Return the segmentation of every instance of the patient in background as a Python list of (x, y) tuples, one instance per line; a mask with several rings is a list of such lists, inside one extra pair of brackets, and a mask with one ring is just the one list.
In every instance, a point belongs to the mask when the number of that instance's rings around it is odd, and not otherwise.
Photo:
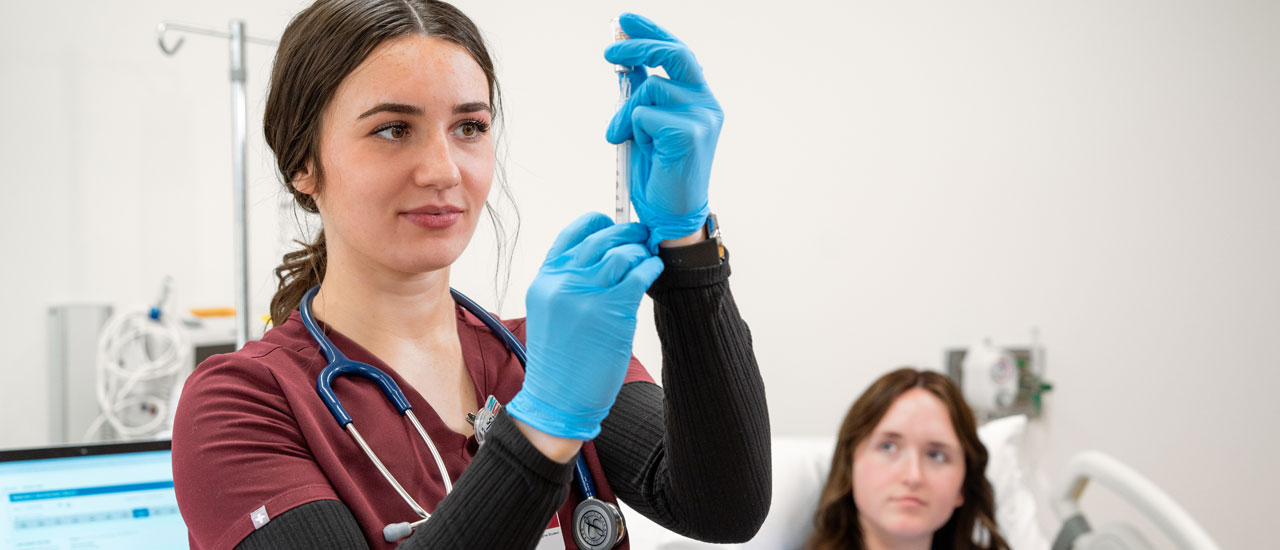
[(1009, 550), (996, 528), (993, 490), (984, 474), (989, 454), (977, 436), (975, 418), (956, 385), (940, 373), (903, 368), (880, 377), (857, 399), (845, 418), (839, 432), (829, 478), (821, 494), (814, 531), (806, 546), (809, 550), (956, 549)]

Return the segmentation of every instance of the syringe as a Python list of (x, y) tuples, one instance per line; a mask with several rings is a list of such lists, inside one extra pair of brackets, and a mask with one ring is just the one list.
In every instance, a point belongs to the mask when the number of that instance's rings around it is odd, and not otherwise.
[[(617, 145), (616, 183), (615, 198), (615, 223), (622, 224), (630, 221), (631, 206), (630, 202), (630, 164), (632, 139)], [(628, 66), (614, 64), (614, 70), (618, 77), (619, 87), (619, 98), (617, 109), (621, 109), (627, 101), (630, 95), (630, 81), (629, 74), (632, 68)], [(612, 41), (624, 40), (629, 38), (622, 29), (619, 21), (616, 17), (612, 22)]]

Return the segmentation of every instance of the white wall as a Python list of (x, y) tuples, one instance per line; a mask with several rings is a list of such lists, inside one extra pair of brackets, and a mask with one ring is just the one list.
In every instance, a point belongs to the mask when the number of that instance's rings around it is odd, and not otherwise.
[[(622, 9), (640, 9), (684, 38), (696, 51), (727, 114), (713, 178), (712, 202), (733, 253), (733, 288), (753, 331), (777, 435), (831, 434), (852, 399), (883, 371), (904, 364), (939, 367), (943, 349), (990, 337), (1007, 344), (1026, 343), (1032, 325), (1041, 328), (1055, 389), (1032, 435), (1037, 472), (1055, 472), (1079, 449), (1103, 449), (1147, 474), (1199, 519), (1225, 548), (1254, 547), (1268, 535), (1267, 510), (1280, 486), (1273, 466), (1280, 440), (1270, 422), (1279, 415), (1280, 353), (1270, 340), (1280, 329), (1280, 154), (1280, 4), (1265, 2), (895, 2), (695, 3), (662, 0), (638, 6), (615, 2), (542, 3), (461, 1), (493, 43), (507, 102), (510, 181), (525, 219), (504, 315), (522, 315), (524, 291), (555, 232), (582, 211), (612, 208), (613, 150), (601, 137), (616, 97), (612, 73), (601, 57), (608, 19)], [(16, 382), (0, 387), (1, 447), (45, 443), (44, 310), (51, 303), (68, 300), (151, 301), (164, 274), (175, 275), (184, 306), (231, 305), (230, 138), (225, 46), (212, 39), (191, 36), (177, 57), (164, 57), (156, 46), (152, 26), (162, 18), (219, 27), (232, 17), (246, 18), (250, 34), (276, 37), (299, 1), (6, 3), (0, 10), (2, 200), (1, 205), (4, 373)], [(250, 46), (252, 305), (264, 313), (283, 236), (273, 162), (260, 137), (260, 117), (271, 51)], [(484, 232), (458, 266), (454, 285), (493, 305), (491, 243)], [(1100, 518), (1132, 518), (1120, 502), (1091, 494), (1085, 501)], [(635, 352), (656, 372), (661, 359), (651, 327), (639, 335)]]

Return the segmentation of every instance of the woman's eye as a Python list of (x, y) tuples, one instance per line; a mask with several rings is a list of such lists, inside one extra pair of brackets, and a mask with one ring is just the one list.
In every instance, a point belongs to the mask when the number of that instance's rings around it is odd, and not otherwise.
[(375, 134), (390, 140), (402, 140), (407, 136), (408, 128), (401, 124), (395, 124), (375, 131)]
[(455, 129), (455, 134), (464, 139), (469, 140), (478, 139), (489, 130), (489, 124), (481, 121), (472, 120), (464, 122)]
[(898, 449), (896, 443), (887, 441), (883, 442), (879, 445), (880, 450), (890, 453), (894, 452)]
[(944, 463), (948, 461), (948, 458), (947, 454), (941, 451), (930, 451), (928, 454), (929, 458), (935, 461), (935, 462)]

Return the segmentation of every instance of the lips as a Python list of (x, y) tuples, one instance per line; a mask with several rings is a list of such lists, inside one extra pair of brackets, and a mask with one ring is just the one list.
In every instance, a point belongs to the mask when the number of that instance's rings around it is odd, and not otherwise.
[(436, 204), (423, 206), (399, 213), (401, 217), (420, 227), (431, 229), (442, 229), (454, 225), (460, 218), (463, 212), (462, 208), (447, 204)]
[(891, 502), (904, 506), (913, 507), (921, 507), (925, 504), (923, 500), (917, 497), (905, 496), (900, 497), (895, 497), (891, 499)]
[(454, 205), (446, 204), (438, 205), (427, 205), (402, 212), (402, 214), (408, 214), (413, 215), (417, 214), (436, 215), (440, 215), (456, 213), (461, 213), (463, 209)]

